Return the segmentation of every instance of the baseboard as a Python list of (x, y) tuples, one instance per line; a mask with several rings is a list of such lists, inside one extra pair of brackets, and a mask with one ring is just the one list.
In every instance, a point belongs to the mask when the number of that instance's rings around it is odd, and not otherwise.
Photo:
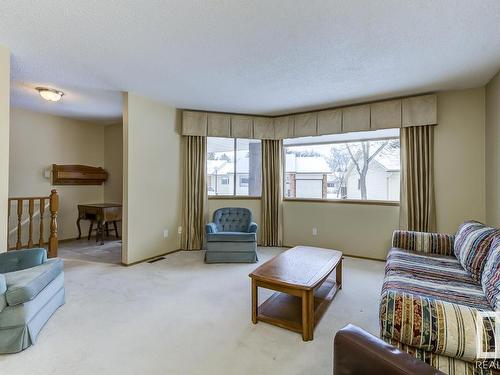
[(58, 243), (62, 243), (72, 241), (78, 240), (78, 238), (76, 237), (72, 238), (60, 239), (58, 239)]
[(343, 253), (343, 256), (347, 257), (360, 259), (367, 260), (377, 261), (382, 262), (386, 262), (386, 260), (385, 259), (381, 259), (368, 257), (355, 255), (351, 255), (349, 254)]
[[(362, 256), (349, 254), (344, 252), (343, 251), (343, 256), (360, 259), (377, 261), (384, 262), (387, 260), (385, 259), (375, 258)], [(293, 246), (284, 245), (280, 247), (291, 248), (295, 246)], [(305, 244), (304, 246), (306, 246)]]

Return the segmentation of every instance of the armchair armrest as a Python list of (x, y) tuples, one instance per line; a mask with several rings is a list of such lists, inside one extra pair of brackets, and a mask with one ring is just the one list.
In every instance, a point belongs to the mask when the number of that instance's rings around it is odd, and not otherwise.
[(257, 233), (258, 227), (258, 226), (255, 222), (251, 222), (249, 228), (248, 232), (251, 233)]
[(5, 294), (7, 287), (5, 278), (3, 274), (0, 274), (0, 312), (5, 308), (7, 304)]
[(215, 233), (217, 233), (218, 232), (217, 227), (215, 223), (212, 222), (205, 225), (205, 230), (206, 234)]
[(336, 333), (334, 341), (334, 375), (341, 375), (391, 374), (392, 375), (400, 374), (405, 375), (414, 374), (431, 375), (444, 374), (438, 370), (402, 351), (368, 333), (360, 328), (350, 324)]
[(431, 233), (411, 231), (397, 230), (393, 232), (392, 246), (404, 249), (426, 253), (445, 255), (452, 255), (453, 253), (454, 242), (455, 236), (453, 235), (438, 233)]
[(41, 248), (32, 248), (34, 249), (17, 250), (5, 252), (0, 254), (0, 273), (7, 273), (21, 270), (37, 266), (43, 264), (47, 259), (47, 253), (45, 249)]
[(53, 258), (38, 266), (6, 274), (5, 277), (8, 284), (8, 288), (5, 294), (6, 300), (9, 306), (15, 306), (29, 301), (33, 299), (55, 279), (63, 272), (64, 268), (63, 260), (59, 258)]
[[(476, 346), (477, 334), (476, 319), (478, 310), (472, 307), (397, 291), (390, 290), (383, 295), (380, 307), (381, 337), (385, 340), (395, 341), (415, 348), (473, 363), (477, 358)], [(483, 347), (485, 351), (494, 351), (494, 322), (490, 320), (484, 320), (483, 332), (488, 332), (489, 338), (483, 338)]]

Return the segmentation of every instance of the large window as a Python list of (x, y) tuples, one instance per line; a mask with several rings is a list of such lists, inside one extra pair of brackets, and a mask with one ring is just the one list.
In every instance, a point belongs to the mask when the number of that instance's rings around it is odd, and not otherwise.
[(288, 139), (284, 141), (285, 158), (284, 191), (284, 198), (344, 199), (357, 200), (368, 200), (399, 201), (400, 185), (400, 152), (399, 129), (388, 129), (375, 131)]
[(246, 139), (239, 139), (208, 137), (207, 142), (207, 186), (209, 195), (232, 196), (261, 196), (261, 144), (260, 140)]

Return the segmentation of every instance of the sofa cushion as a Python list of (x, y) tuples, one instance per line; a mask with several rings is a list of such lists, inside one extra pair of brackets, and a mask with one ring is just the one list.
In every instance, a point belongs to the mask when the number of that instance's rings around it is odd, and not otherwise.
[(455, 255), (459, 260), (461, 264), (471, 275), (472, 279), (478, 283), (480, 283), (482, 273), (493, 238), (500, 233), (500, 229), (485, 226), (485, 225), (476, 221), (465, 221), (459, 228), (457, 232), (454, 244), (454, 251)]
[(468, 362), (449, 356), (437, 354), (427, 350), (416, 348), (416, 347), (404, 344), (396, 339), (394, 339), (383, 337), (383, 340), (418, 359), (423, 361), (444, 373), (459, 375), (492, 375), (490, 371), (477, 369), (475, 363), (471, 362)]
[(493, 309), (500, 311), (500, 235), (497, 235), (493, 241), (491, 247), (482, 275), (481, 280), (482, 285), (486, 298)]
[[(380, 306), (380, 318), (381, 336), (386, 340), (397, 340), (403, 344), (434, 353), (448, 356), (471, 362), (479, 358), (476, 346), (477, 328), (477, 317), (478, 309), (473, 308), (456, 303), (452, 303), (413, 294), (399, 292), (391, 290), (382, 295)], [(484, 319), (482, 330), (483, 338), (482, 343), (484, 351), (493, 352), (495, 348), (495, 323), (493, 319)], [(453, 371), (449, 374), (458, 374)]]
[(7, 288), (5, 295), (8, 306), (14, 306), (34, 299), (38, 294), (43, 289), (63, 271), (63, 261), (60, 259), (51, 259), (38, 266), (22, 270), (4, 274), (6, 280)]
[(432, 254), (427, 254), (396, 248), (392, 248), (388, 254), (386, 266), (386, 274), (383, 286), (383, 293), (390, 291), (396, 291), (400, 293), (416, 295), (477, 308), (491, 310), (490, 306), (480, 285), (475, 282), (455, 257)]
[(405, 249), (424, 253), (446, 255), (453, 255), (454, 235), (439, 233), (433, 233), (402, 230), (395, 230), (393, 234), (392, 243), (392, 247)]
[(218, 232), (216, 233), (210, 233), (206, 235), (207, 242), (256, 242), (256, 233), (236, 232)]

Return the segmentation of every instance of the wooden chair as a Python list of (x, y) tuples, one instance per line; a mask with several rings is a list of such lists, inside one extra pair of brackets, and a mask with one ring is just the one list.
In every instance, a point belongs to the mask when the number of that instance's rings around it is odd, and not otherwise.
[[(97, 235), (97, 220), (95, 219), (89, 219), (90, 221), (88, 236), (88, 240), (90, 240), (93, 231), (96, 231), (96, 241), (97, 243), (99, 239)], [(119, 236), (117, 226), (117, 221), (112, 221), (116, 237), (119, 238)], [(106, 234), (106, 236), (109, 237), (109, 227), (108, 222), (104, 222), (104, 227)], [(94, 224), (96, 224), (96, 228), (94, 230)]]
[(109, 229), (108, 222), (112, 222), (114, 226), (116, 237), (120, 238), (118, 232), (117, 224), (116, 223), (122, 219), (122, 208), (121, 204), (111, 203), (99, 203), (95, 204), (78, 204), (78, 218), (76, 223), (78, 230), (78, 239), (81, 239), (81, 233), (80, 220), (88, 220), (91, 222), (89, 228), (88, 241), (90, 239), (95, 223), (97, 228), (96, 241), (100, 240), (101, 246), (104, 242), (104, 230), (106, 231), (106, 235), (109, 236)]

